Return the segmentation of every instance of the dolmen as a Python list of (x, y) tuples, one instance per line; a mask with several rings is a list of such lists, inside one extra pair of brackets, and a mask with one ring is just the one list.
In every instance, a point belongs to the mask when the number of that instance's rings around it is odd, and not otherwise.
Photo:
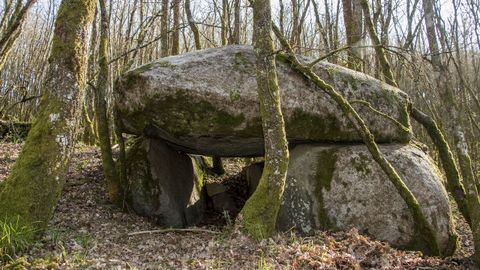
[[(224, 157), (242, 157), (263, 156), (264, 149), (256, 82), (255, 55), (252, 47), (238, 45), (197, 51), (180, 55), (167, 57), (127, 72), (117, 81), (115, 91), (115, 106), (119, 129), (126, 134), (139, 135), (129, 146), (127, 154), (127, 201), (135, 212), (152, 218), (159, 224), (169, 227), (183, 227), (197, 224), (206, 208), (203, 178), (205, 173), (198, 155)], [(386, 241), (396, 247), (429, 252), (429, 246), (419, 236), (409, 209), (387, 177), (371, 157), (360, 136), (328, 95), (290, 67), (282, 58), (277, 57), (277, 67), (282, 107), (290, 150), (290, 160), (284, 197), (278, 217), (278, 230), (295, 230), (309, 235), (316, 230), (347, 230), (354, 227), (375, 239)], [(417, 199), (428, 222), (434, 229), (442, 255), (451, 255), (455, 249), (457, 236), (453, 228), (452, 215), (442, 175), (432, 159), (420, 148), (411, 142), (412, 134), (409, 119), (409, 98), (405, 93), (367, 75), (325, 62), (319, 62), (314, 69), (315, 73), (330, 84), (352, 103), (374, 135), (382, 151), (395, 168)], [(262, 164), (254, 164), (246, 169), (249, 183), (257, 183)]]

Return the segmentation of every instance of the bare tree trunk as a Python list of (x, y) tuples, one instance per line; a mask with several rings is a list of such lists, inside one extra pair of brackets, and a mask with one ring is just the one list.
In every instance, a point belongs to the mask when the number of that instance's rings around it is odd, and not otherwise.
[(348, 46), (352, 47), (348, 52), (348, 59), (347, 66), (352, 69), (359, 71), (363, 70), (362, 69), (362, 57), (361, 48), (355, 48), (362, 45), (363, 24), (362, 21), (362, 9), (359, 4), (358, 0), (342, 0), (343, 6), (343, 14), (346, 33), (347, 43)]
[(193, 18), (191, 11), (190, 4), (190, 0), (185, 0), (185, 11), (189, 25), (193, 34), (195, 43), (195, 47), (198, 51), (199, 50), (201, 49), (200, 36), (198, 28)]
[(78, 126), (82, 110), (82, 105), (84, 94), (86, 63), (86, 48), (89, 25), (92, 21), (96, 4), (96, 0), (63, 0), (60, 5), (56, 21), (52, 47), (50, 54), (47, 78), (44, 84), (45, 91), (43, 95), (39, 113), (31, 129), (24, 146), (9, 176), (0, 187), (0, 211), (1, 219), (9, 219), (18, 217), (26, 224), (39, 228), (44, 228), (51, 217), (60, 195), (63, 187), (71, 155), (77, 140)]
[[(411, 113), (412, 117), (418, 122), (424, 126), (439, 152), (442, 165), (447, 177), (447, 187), (454, 198), (462, 214), (466, 219), (469, 224), (471, 224), (470, 215), (468, 211), (467, 200), (464, 188), (461, 182), (459, 173), (449, 146), (443, 134), (433, 119), (415, 108), (412, 108)], [(393, 77), (392, 71), (384, 51), (380, 46), (379, 41), (374, 31), (370, 30), (370, 34), (372, 38), (372, 43), (376, 48), (376, 55), (381, 65), (381, 69), (385, 78), (387, 79), (387, 83), (398, 88), (396, 81)], [(370, 26), (372, 24), (371, 19), (367, 12), (365, 12), (367, 23)], [(363, 7), (368, 9), (368, 4), (366, 0), (362, 0)]]
[(432, 61), (432, 65), (437, 68), (442, 66), (437, 38), (435, 23), (434, 2), (436, 0), (423, 0), (424, 18), (425, 21), (427, 38), (430, 50), (431, 59)]
[[(85, 92), (85, 98), (83, 107), (84, 131), (82, 138), (82, 141), (88, 144), (93, 145), (97, 144), (98, 138), (93, 117), (94, 109), (91, 105), (93, 91), (91, 86), (87, 85)], [(89, 54), (87, 70), (87, 81), (94, 81), (95, 73), (96, 54), (97, 38), (97, 17), (98, 13), (96, 8), (91, 29), (91, 33), (89, 50), (90, 50)]]
[(162, 0), (162, 4), (161, 33), (160, 32), (161, 38), (161, 57), (164, 57), (169, 55), (169, 49), (168, 34), (169, 26), (168, 28), (169, 20), (169, 0)]
[(231, 45), (232, 44), (240, 44), (240, 36), (241, 16), (241, 0), (235, 0), (234, 5), (234, 30), (230, 40)]
[(228, 25), (229, 11), (228, 0), (222, 0), (222, 4), (221, 23), (221, 42), (222, 46), (226, 46), (228, 43), (228, 33), (229, 23)]
[(279, 13), (279, 20), (280, 28), (283, 34), (284, 32), (285, 34), (285, 26), (284, 28), (285, 20), (285, 8), (283, 2), (283, 0), (279, 0), (279, 4), (280, 8)]
[(172, 46), (171, 55), (175, 55), (179, 54), (180, 48), (180, 38), (179, 33), (180, 35), (180, 28), (179, 30), (180, 24), (180, 10), (181, 0), (174, 0), (173, 7), (173, 25), (172, 42)]
[(298, 48), (300, 40), (297, 32), (299, 25), (300, 16), (299, 12), (299, 5), (298, 0), (291, 0), (292, 18), (292, 24), (290, 36), (290, 43), (293, 48), (298, 52)]
[[(138, 0), (134, 0), (133, 3), (132, 9), (128, 18), (127, 25), (127, 30), (125, 38), (123, 45), (125, 51), (129, 50), (133, 41), (132, 30), (134, 23), (135, 12), (136, 12)], [(124, 66), (128, 64), (129, 60), (126, 56), (123, 62)], [(127, 6), (130, 7), (130, 5)]]
[(283, 194), (289, 160), (288, 145), (285, 130), (285, 125), (280, 105), (280, 93), (277, 78), (273, 43), (271, 35), (271, 11), (270, 0), (255, 0), (253, 3), (254, 17), (254, 45), (256, 56), (256, 60), (258, 92), (264, 137), (265, 145), (265, 164), (259, 184), (253, 195), (249, 198), (241, 212), (241, 223), (246, 232), (257, 238), (263, 238), (271, 236), (274, 231), (278, 212)]

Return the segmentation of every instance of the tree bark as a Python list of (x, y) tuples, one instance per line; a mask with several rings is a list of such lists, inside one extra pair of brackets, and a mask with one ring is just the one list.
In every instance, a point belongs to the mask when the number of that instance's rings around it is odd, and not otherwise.
[(169, 0), (162, 0), (162, 4), (161, 33), (161, 57), (165, 57), (169, 55), (169, 43), (168, 39), (169, 21)]
[(195, 47), (198, 51), (199, 50), (201, 49), (200, 36), (198, 28), (194, 20), (191, 12), (190, 1), (191, 0), (185, 0), (185, 11), (189, 25), (193, 34), (195, 43)]
[(119, 204), (122, 192), (121, 191), (119, 180), (112, 154), (110, 137), (109, 124), (107, 114), (106, 91), (108, 87), (109, 79), (108, 54), (108, 35), (109, 23), (106, 9), (105, 0), (99, 0), (101, 15), (99, 50), (98, 52), (99, 56), (99, 72), (96, 86), (94, 90), (95, 118), (96, 116), (98, 138), (101, 151), (103, 170), (106, 182), (108, 195), (111, 202)]
[(172, 42), (172, 46), (171, 55), (175, 55), (179, 54), (180, 50), (180, 10), (181, 0), (174, 0), (173, 5), (173, 25)]
[(63, 0), (60, 5), (56, 21), (49, 61), (49, 65), (44, 86), (45, 91), (43, 95), (38, 115), (30, 131), (24, 146), (9, 176), (0, 187), (0, 218), (5, 219), (18, 218), (24, 223), (39, 228), (44, 228), (51, 217), (62, 190), (64, 184), (68, 166), (74, 146), (77, 140), (78, 126), (82, 110), (82, 105), (84, 94), (86, 63), (86, 48), (88, 32), (88, 26), (92, 20), (96, 4), (96, 0)]
[(297, 32), (299, 25), (300, 16), (299, 11), (300, 7), (299, 6), (298, 0), (291, 0), (292, 24), (291, 32), (290, 37), (290, 43), (293, 48), (298, 52), (300, 44), (299, 45), (300, 40), (299, 33)]
[(415, 108), (412, 108), (411, 112), (411, 116), (425, 128), (433, 142), (439, 152), (440, 159), (447, 179), (447, 188), (454, 198), (460, 211), (465, 218), (467, 222), (471, 225), (470, 215), (468, 209), (468, 203), (464, 187), (462, 183), (459, 171), (449, 145), (440, 129), (432, 118)]
[(347, 66), (352, 69), (359, 71), (363, 70), (362, 69), (362, 56), (360, 48), (354, 48), (362, 45), (363, 24), (362, 21), (362, 9), (359, 4), (358, 0), (342, 0), (343, 8), (343, 14), (346, 33), (347, 43), (348, 46), (353, 47), (348, 50), (348, 59)]
[(271, 236), (274, 231), (278, 212), (283, 194), (289, 158), (288, 147), (288, 143), (286, 138), (285, 125), (280, 105), (280, 94), (276, 71), (273, 42), (271, 34), (271, 7), (270, 0), (255, 0), (253, 3), (254, 21), (254, 47), (256, 55), (256, 69), (258, 92), (264, 137), (265, 145), (265, 164), (262, 175), (257, 188), (253, 195), (249, 198), (241, 212), (241, 223), (245, 231), (256, 238), (263, 238)]
[(474, 258), (477, 264), (480, 265), (480, 204), (476, 178), (472, 166), (468, 145), (465, 138), (464, 120), (462, 107), (455, 101), (453, 89), (450, 78), (450, 74), (447, 67), (442, 61), (439, 51), (439, 47), (436, 34), (434, 6), (436, 0), (423, 0), (424, 15), (431, 58), (431, 62), (434, 70), (434, 80), (442, 102), (446, 111), (451, 118), (451, 124), (448, 128), (453, 134), (455, 148), (460, 167), (460, 169), (466, 189), (466, 193), (470, 218), (470, 222), (473, 235), (475, 250)]
[(235, 0), (234, 5), (234, 28), (233, 33), (230, 39), (230, 43), (233, 44), (240, 44), (240, 36), (241, 16), (241, 0)]
[(228, 35), (229, 23), (229, 11), (228, 0), (222, 0), (222, 4), (221, 23), (221, 42), (222, 46), (226, 46), (228, 43), (228, 38), (227, 40)]

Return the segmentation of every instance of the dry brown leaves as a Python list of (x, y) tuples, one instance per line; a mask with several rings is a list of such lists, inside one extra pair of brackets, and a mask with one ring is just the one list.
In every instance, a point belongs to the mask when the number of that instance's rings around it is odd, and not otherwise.
[[(105, 193), (99, 153), (96, 149), (84, 146), (79, 148), (73, 160), (65, 188), (48, 231), (40, 242), (27, 254), (16, 261), (18, 267), (45, 269), (49, 267), (55, 269), (77, 269), (81, 268), (96, 269), (271, 269), (474, 269), (471, 261), (468, 257), (472, 252), (471, 236), (464, 221), (457, 220), (462, 241), (462, 245), (456, 257), (445, 259), (426, 257), (417, 252), (400, 251), (382, 243), (361, 235), (354, 229), (347, 232), (317, 232), (314, 236), (302, 237), (292, 232), (279, 234), (270, 239), (258, 242), (246, 237), (233, 227), (208, 226), (204, 229), (217, 230), (220, 234), (197, 232), (173, 232), (161, 234), (147, 234), (128, 236), (131, 232), (159, 229), (147, 219), (123, 212), (107, 202)], [(19, 146), (11, 144), (0, 144), (0, 179), (5, 178), (18, 154)], [(238, 175), (239, 170), (236, 164), (227, 164), (227, 169), (232, 166)]]

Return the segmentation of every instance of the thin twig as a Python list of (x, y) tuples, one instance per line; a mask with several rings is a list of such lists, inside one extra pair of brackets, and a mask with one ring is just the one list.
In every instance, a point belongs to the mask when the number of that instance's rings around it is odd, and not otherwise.
[(186, 229), (182, 229), (168, 228), (170, 229), (151, 230), (134, 232), (132, 233), (128, 233), (128, 236), (142, 235), (145, 234), (156, 234), (160, 233), (160, 234), (164, 233), (177, 232), (188, 232), (205, 233), (216, 234), (220, 234), (220, 232), (216, 231), (209, 230), (205, 229), (193, 228)]
[(368, 101), (362, 100), (349, 100), (350, 104), (360, 104), (365, 106), (371, 110), (371, 111), (380, 116), (384, 117), (389, 120), (391, 121), (402, 129), (407, 132), (410, 132), (410, 129), (389, 115), (382, 112), (373, 107)]

